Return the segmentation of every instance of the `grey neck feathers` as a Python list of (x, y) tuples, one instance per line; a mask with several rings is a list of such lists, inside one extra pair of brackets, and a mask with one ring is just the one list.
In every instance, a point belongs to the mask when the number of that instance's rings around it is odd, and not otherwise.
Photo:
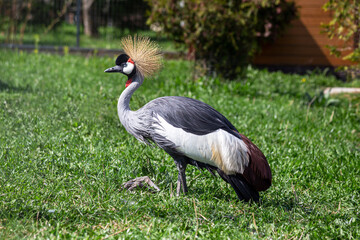
[(129, 119), (127, 115), (132, 112), (131, 111), (130, 106), (129, 107), (131, 97), (134, 92), (140, 87), (143, 82), (144, 78), (140, 73), (136, 73), (132, 78), (133, 80), (131, 84), (123, 91), (119, 98), (117, 107), (118, 109), (118, 113), (121, 123), (126, 127), (127, 124)]

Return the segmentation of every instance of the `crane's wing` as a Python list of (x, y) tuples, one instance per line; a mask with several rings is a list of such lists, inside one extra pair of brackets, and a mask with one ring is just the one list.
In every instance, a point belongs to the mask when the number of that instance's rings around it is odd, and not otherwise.
[(155, 114), (159, 115), (174, 127), (182, 129), (187, 132), (198, 135), (204, 135), (215, 131), (221, 129), (233, 134), (236, 129), (224, 116), (209, 105), (197, 100), (184, 97), (172, 96), (170, 97), (164, 97), (158, 98), (148, 103), (144, 108), (151, 109)]

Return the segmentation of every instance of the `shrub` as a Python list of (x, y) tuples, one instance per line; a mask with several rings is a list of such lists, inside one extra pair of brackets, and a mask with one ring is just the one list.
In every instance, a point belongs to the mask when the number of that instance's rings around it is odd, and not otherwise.
[(211, 1), (203, 0), (160, 0), (156, 1), (149, 1), (152, 10), (147, 23), (155, 25), (164, 33), (177, 42), (184, 43), (188, 49), (188, 57), (195, 59), (196, 65), (202, 69), (208, 74), (217, 74), (230, 79), (235, 77), (245, 69), (245, 67), (256, 53), (260, 50), (263, 43), (274, 40), (284, 29), (287, 24), (296, 16), (296, 8), (294, 3), (283, 0), (260, 0), (256, 1), (248, 0), (236, 0), (232, 1), (224, 0), (215, 0)]
[(337, 39), (342, 40), (342, 44), (338, 45), (332, 45), (326, 46), (330, 49), (330, 53), (345, 60), (349, 60), (357, 64), (353, 67), (359, 71), (360, 67), (360, 4), (359, 0), (330, 0), (322, 7), (326, 11), (330, 11), (333, 13), (332, 20), (328, 23), (322, 25), (324, 34), (325, 32), (330, 39)]

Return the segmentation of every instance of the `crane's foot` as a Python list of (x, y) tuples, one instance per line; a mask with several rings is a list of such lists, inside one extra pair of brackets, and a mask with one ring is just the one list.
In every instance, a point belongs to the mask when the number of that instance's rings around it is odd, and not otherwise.
[(177, 187), (176, 196), (179, 197), (181, 192), (182, 191), (184, 195), (186, 195), (188, 191), (187, 187), (186, 182), (183, 184), (182, 185), (181, 180), (178, 180), (177, 183)]
[(160, 191), (160, 188), (147, 176), (142, 176), (144, 177), (139, 177), (131, 180), (127, 182), (123, 183), (123, 188), (127, 189), (130, 191), (134, 190), (133, 189), (138, 187), (141, 188), (145, 187), (149, 189), (150, 190), (152, 190), (151, 187), (155, 189), (156, 191)]

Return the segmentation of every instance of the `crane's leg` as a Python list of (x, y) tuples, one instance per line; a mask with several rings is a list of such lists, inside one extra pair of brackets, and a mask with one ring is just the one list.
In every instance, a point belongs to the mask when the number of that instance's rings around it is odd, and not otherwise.
[(183, 193), (186, 194), (188, 190), (187, 187), (186, 181), (186, 177), (185, 172), (187, 164), (183, 159), (174, 159), (176, 165), (178, 170), (177, 190), (177, 196), (181, 195), (180, 194), (181, 188), (182, 188)]

